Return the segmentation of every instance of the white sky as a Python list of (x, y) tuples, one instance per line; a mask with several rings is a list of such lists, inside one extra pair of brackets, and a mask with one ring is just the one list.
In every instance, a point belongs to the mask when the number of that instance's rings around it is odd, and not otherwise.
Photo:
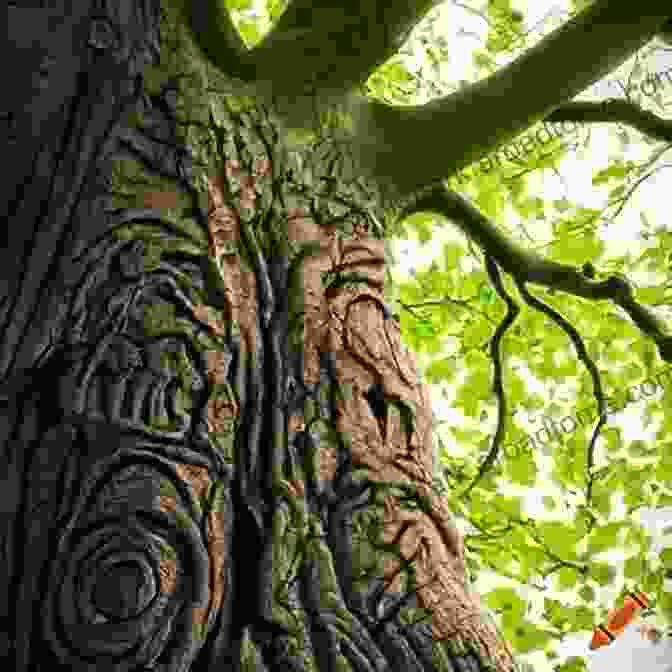
[[(550, 170), (536, 173), (529, 181), (529, 193), (547, 199), (564, 197), (582, 207), (603, 208), (607, 201), (607, 188), (591, 186), (592, 173), (609, 165), (610, 159), (621, 155), (625, 160), (649, 157), (651, 152), (634, 129), (630, 133), (632, 142), (624, 152), (614, 125), (592, 125), (588, 151), (570, 151), (559, 165), (560, 178)], [(590, 672), (634, 671), (641, 672), (672, 672), (672, 642), (664, 640), (655, 645), (641, 638), (634, 622), (613, 644), (593, 652), (588, 651), (589, 634), (568, 639), (556, 648), (560, 663), (566, 656), (581, 655), (587, 658)], [(667, 211), (665, 185), (670, 176), (664, 171), (642, 183), (613, 224), (600, 227), (600, 235), (605, 242), (607, 256), (623, 254), (626, 249), (637, 249), (642, 245), (637, 235), (641, 227), (640, 210), (644, 210), (654, 226), (660, 226)], [(484, 44), (488, 28), (483, 19), (448, 2), (441, 9), (441, 26), (448, 41), (450, 63), (441, 71), (445, 82), (456, 86), (460, 80), (475, 81), (478, 76), (471, 59), (474, 48)], [(461, 243), (464, 239), (457, 229), (447, 226), (437, 227), (429, 244), (420, 246), (416, 238), (393, 245), (398, 264), (391, 269), (393, 278), (397, 281), (408, 279), (410, 270), (427, 268), (435, 254), (440, 257), (444, 241), (452, 240)], [(564, 20), (569, 3), (534, 0), (534, 2), (512, 2), (512, 6), (524, 13), (528, 30), (547, 14), (549, 22), (536, 29), (536, 35), (546, 34)], [(637, 438), (653, 442), (658, 425), (654, 422), (645, 430), (642, 423), (644, 403), (633, 403), (611, 420), (612, 425), (620, 425), (625, 441)], [(452, 406), (454, 385), (443, 388), (434, 384), (432, 388), (432, 405), (436, 417), (458, 426), (476, 426)], [(524, 496), (528, 514), (541, 518), (550, 516), (540, 504), (541, 496), (555, 489), (546, 476), (541, 490), (529, 492), (514, 486), (511, 494)], [(621, 96), (614, 73), (581, 95), (582, 100)], [(657, 542), (657, 551), (662, 548), (660, 531), (664, 523), (672, 523), (672, 508), (657, 516), (645, 510), (642, 521)], [(502, 585), (502, 578), (483, 572), (474, 587), (480, 593), (485, 593), (497, 584)], [(615, 598), (623, 584), (621, 552), (602, 555), (605, 561), (615, 562), (621, 569), (612, 591)], [(551, 672), (552, 667), (542, 653), (524, 658), (539, 672)], [(672, 68), (672, 60), (656, 56), (656, 63), (646, 63), (649, 70), (659, 72)], [(636, 284), (649, 285), (656, 281), (645, 273), (629, 275)], [(528, 374), (525, 378), (529, 388), (545, 396), (546, 387), (535, 383)], [(568, 600), (572, 593), (564, 594), (549, 588), (543, 595)], [(509, 207), (506, 214), (508, 226), (518, 224), (518, 215)], [(540, 607), (543, 598), (534, 590), (524, 595)], [(632, 58), (619, 71), (619, 78), (625, 81), (633, 62)], [(451, 436), (444, 424), (441, 431), (446, 445), (454, 445)], [(661, 88), (664, 100), (672, 102), (672, 83), (665, 89)], [(420, 370), (430, 361), (421, 355), (415, 355)], [(622, 500), (615, 505), (616, 515), (621, 515), (625, 510)], [(550, 467), (551, 457), (542, 457), (539, 467)], [(497, 416), (492, 411), (489, 417), (493, 433)], [(539, 223), (529, 223), (528, 230), (540, 232)], [(448, 399), (442, 398), (442, 389), (448, 390)], [(565, 388), (573, 395), (571, 382)], [(667, 544), (672, 545), (672, 534)], [(659, 111), (647, 104), (648, 109)], [(564, 387), (555, 385), (556, 391)]]

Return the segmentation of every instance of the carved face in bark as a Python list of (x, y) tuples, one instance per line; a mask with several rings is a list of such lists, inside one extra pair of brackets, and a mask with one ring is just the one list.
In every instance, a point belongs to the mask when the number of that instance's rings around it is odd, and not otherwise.
[(111, 670), (215, 670), (234, 661), (244, 669), (511, 670), (511, 656), (465, 584), (463, 542), (433, 481), (430, 398), (383, 300), (384, 244), (375, 225), (385, 216), (374, 194), (343, 173), (344, 157), (337, 145), (292, 151), (283, 146), (269, 116), (261, 109), (233, 112), (222, 109), (212, 132), (221, 160), (216, 171), (194, 176), (182, 154), (169, 163), (163, 147), (139, 124), (136, 152), (147, 152), (143, 165), (171, 164), (182, 191), (201, 185), (195, 199), (167, 189), (143, 167), (124, 165), (129, 185), (145, 181), (134, 207), (117, 210), (111, 229), (72, 264), (65, 290), (70, 308), (60, 348), (40, 374), (50, 384), (24, 404), (54, 404), (37, 447), (22, 446), (23, 454), (33, 454), (27, 492), (26, 547), (46, 529), (58, 529), (52, 548), (31, 554), (16, 593), (17, 600), (37, 599), (36, 575), (50, 576), (40, 627), (28, 609), (18, 616), (17, 660), (27, 667), (38, 637), (61, 664), (77, 671), (95, 663)]

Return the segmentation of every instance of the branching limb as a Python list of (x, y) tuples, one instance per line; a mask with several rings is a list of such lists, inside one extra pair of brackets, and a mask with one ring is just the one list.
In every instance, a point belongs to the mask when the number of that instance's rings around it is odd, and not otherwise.
[(371, 73), (399, 50), (415, 26), (437, 4), (437, 0), (369, 0), (365, 3), (358, 0), (292, 0), (273, 29), (253, 51), (260, 79), (268, 80), (277, 91), (285, 94), (323, 91), (346, 92), (365, 82)]
[(605, 401), (597, 368), (590, 358), (578, 332), (563, 316), (528, 292), (526, 283), (537, 284), (593, 300), (609, 299), (624, 309), (639, 328), (656, 342), (662, 359), (672, 362), (672, 337), (666, 333), (664, 325), (646, 308), (634, 301), (632, 288), (624, 278), (614, 275), (603, 281), (595, 281), (590, 276), (594, 273), (546, 259), (535, 253), (526, 251), (503, 235), (491, 222), (462, 196), (448, 189), (444, 183), (437, 183), (422, 190), (405, 204), (399, 218), (418, 212), (434, 212), (442, 215), (457, 225), (468, 237), (479, 245), (486, 257), (486, 268), (492, 283), (509, 307), (507, 316), (499, 326), (491, 342), (491, 355), (495, 364), (494, 388), (499, 400), (498, 426), (491, 450), (479, 470), (479, 474), (465, 492), (467, 494), (495, 460), (503, 431), (503, 419), (505, 408), (498, 351), (500, 338), (516, 317), (518, 308), (505, 292), (498, 273), (497, 265), (511, 275), (526, 303), (547, 315), (569, 335), (581, 360), (590, 372), (599, 411), (599, 419), (592, 436), (587, 458), (587, 499), (590, 500), (593, 482), (594, 447), (600, 430), (606, 421)]
[(552, 112), (545, 120), (551, 123), (566, 122), (564, 121), (583, 123), (621, 123), (629, 125), (642, 133), (656, 140), (672, 143), (672, 120), (666, 120), (634, 103), (626, 100), (616, 99), (609, 99), (599, 102), (587, 102), (581, 101), (565, 103)]
[(431, 0), (292, 0), (271, 31), (252, 50), (246, 48), (235, 30), (223, 0), (185, 1), (190, 26), (197, 42), (216, 66), (224, 72), (249, 82), (263, 83), (266, 91), (284, 97), (316, 95), (336, 98), (364, 83), (372, 72), (397, 52), (417, 24), (438, 1)]
[(452, 191), (441, 181), (421, 190), (406, 202), (402, 208), (399, 217), (403, 218), (415, 212), (434, 212), (442, 215), (459, 227), (467, 237), (473, 241), (519, 284), (532, 283), (592, 300), (610, 300), (623, 309), (642, 332), (656, 343), (661, 357), (664, 361), (672, 362), (672, 338), (665, 326), (651, 311), (634, 300), (632, 288), (624, 277), (613, 275), (602, 281), (593, 280), (587, 277), (576, 267), (549, 260), (533, 252), (526, 251), (505, 236), (485, 216), (460, 194)]
[(506, 400), (502, 380), (502, 370), (500, 354), (500, 344), (503, 336), (513, 323), (519, 313), (519, 307), (505, 289), (496, 263), (491, 256), (486, 255), (486, 269), (489, 277), (498, 294), (507, 303), (507, 313), (502, 321), (498, 326), (493, 337), (490, 342), (490, 355), (493, 361), (494, 368), (493, 389), (498, 401), (498, 415), (496, 431), (490, 451), (481, 465), (478, 474), (467, 488), (463, 494), (468, 495), (473, 488), (497, 459), (499, 448), (505, 432), (506, 408)]
[(602, 427), (606, 422), (607, 416), (605, 400), (597, 367), (590, 357), (579, 333), (562, 315), (546, 304), (529, 293), (525, 285), (516, 279), (517, 287), (527, 304), (545, 314), (555, 322), (571, 339), (577, 352), (578, 357), (585, 365), (591, 376), (594, 393), (598, 405), (599, 419), (593, 433), (587, 454), (587, 488), (586, 495), (587, 503), (590, 502), (594, 477), (593, 469), (594, 461), (594, 449), (597, 438)]
[[(641, 0), (646, 6), (602, 0), (596, 1), (508, 64), (491, 75), (460, 90), (418, 106), (393, 106), (371, 101), (369, 108), (373, 121), (366, 130), (370, 138), (368, 163), (376, 176), (392, 185), (398, 196), (404, 196), (438, 179), (445, 179), (509, 142), (532, 125), (546, 118), (557, 108), (576, 96), (619, 66), (652, 38), (669, 17), (670, 7), (660, 0)], [(365, 136), (356, 140), (366, 143)]]
[(244, 43), (233, 23), (230, 15), (223, 0), (192, 1), (186, 0), (183, 5), (188, 26), (194, 35), (196, 41), (208, 58), (226, 74), (248, 82), (256, 79), (256, 71), (251, 54)]
[(220, 70), (254, 85), (256, 95), (269, 98), (290, 127), (314, 127), (315, 111), (325, 112), (334, 107), (351, 122), (352, 148), (362, 171), (375, 178), (390, 198), (404, 197), (435, 180), (446, 178), (506, 143), (608, 74), (649, 41), (669, 18), (669, 3), (663, 0), (640, 0), (636, 3), (597, 0), (509, 64), (483, 80), (419, 106), (392, 106), (363, 96), (360, 89), (372, 71), (396, 53), (416, 25), (436, 3), (431, 0), (293, 0), (270, 33), (254, 49), (246, 51), (231, 22), (223, 0), (202, 0), (198, 3), (184, 1), (194, 38)]

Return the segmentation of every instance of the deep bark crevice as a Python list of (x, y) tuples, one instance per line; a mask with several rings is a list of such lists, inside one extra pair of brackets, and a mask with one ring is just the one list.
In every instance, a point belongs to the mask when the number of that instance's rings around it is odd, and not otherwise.
[[(642, 0), (637, 7), (600, 0), (536, 50), (463, 94), (420, 108), (394, 110), (352, 95), (367, 73), (393, 53), (434, 2), (375, 2), (348, 18), (344, 4), (295, 0), (269, 37), (248, 54), (220, 2), (204, 2), (187, 26), (181, 3), (153, 0), (86, 1), (45, 8), (10, 5), (5, 59), (16, 79), (0, 114), (0, 135), (11, 171), (0, 192), (0, 207), (7, 224), (0, 306), (1, 469), (4, 476), (0, 588), (0, 647), (10, 670), (33, 672), (39, 669), (182, 672), (210, 669), (513, 672), (515, 657), (466, 584), (464, 543), (438, 486), (440, 465), (434, 463), (430, 398), (384, 302), (385, 233), (401, 196), (486, 152), (622, 61), (653, 34), (663, 3)], [(612, 298), (666, 352), (667, 337), (622, 281), (596, 281), (524, 253), (452, 196), (429, 189), (410, 202), (409, 209), (431, 206), (452, 217), (486, 250), (493, 283), (499, 266), (522, 281), (547, 284), (591, 298)], [(482, 102), (510, 84), (522, 92), (542, 65), (572, 46), (592, 20), (598, 35), (588, 73), (575, 74), (555, 93), (547, 81), (540, 100), (508, 106), (494, 122)], [(297, 141), (287, 130), (309, 109), (311, 121), (316, 95), (318, 109), (352, 105), (360, 116), (348, 143), (331, 127)], [(377, 26), (360, 60), (321, 52), (298, 60), (306, 45), (353, 25), (361, 32)], [(421, 127), (433, 139), (426, 166), (399, 153)], [(312, 79), (338, 64), (322, 92)], [(283, 106), (301, 93), (295, 118)], [(395, 174), (385, 189), (386, 168)]]

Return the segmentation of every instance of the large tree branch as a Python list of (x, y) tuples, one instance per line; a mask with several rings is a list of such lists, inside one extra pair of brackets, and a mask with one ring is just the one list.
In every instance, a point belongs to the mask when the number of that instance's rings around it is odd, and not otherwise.
[(510, 274), (520, 287), (528, 283), (540, 285), (592, 300), (610, 300), (623, 309), (640, 329), (656, 343), (661, 357), (664, 361), (672, 362), (672, 338), (663, 324), (650, 310), (635, 301), (632, 288), (623, 277), (611, 276), (603, 281), (592, 280), (575, 267), (546, 259), (533, 252), (526, 251), (502, 234), (496, 226), (463, 197), (447, 188), (441, 181), (423, 189), (411, 198), (401, 210), (399, 217), (403, 218), (415, 212), (433, 212), (443, 215), (457, 226), (506, 272)]
[(371, 73), (396, 53), (404, 44), (412, 30), (439, 0), (312, 0), (291, 0), (286, 12), (281, 16), (274, 28), (254, 51), (259, 78), (268, 81), (280, 94), (313, 92), (338, 93), (342, 95), (365, 82)]
[(609, 99), (599, 102), (578, 101), (565, 103), (553, 111), (545, 120), (552, 123), (567, 121), (582, 123), (624, 123), (636, 129), (642, 133), (654, 139), (670, 143), (672, 139), (672, 120), (666, 120), (630, 101), (618, 99)]
[(422, 186), (451, 175), (509, 141), (615, 69), (653, 37), (669, 16), (669, 3), (662, 0), (641, 0), (637, 3), (596, 0), (592, 5), (574, 17), (515, 60), (492, 75), (450, 95), (433, 100), (422, 106), (392, 106), (369, 100), (368, 109), (369, 123), (357, 129), (357, 142), (367, 145), (363, 158), (371, 171), (403, 196)]
[(417, 188), (453, 174), (506, 143), (622, 64), (669, 22), (670, 4), (662, 0), (641, 0), (637, 3), (609, 0), (596, 1), (501, 70), (459, 91), (420, 106), (392, 106), (351, 93), (374, 69), (395, 53), (436, 0), (317, 0), (293, 0), (272, 31), (252, 51), (247, 51), (237, 34), (222, 0), (210, 0), (194, 3), (183, 1), (194, 37), (212, 61), (226, 73), (259, 85), (259, 91), (291, 104), (284, 113), (290, 125), (308, 125), (314, 102), (328, 106), (341, 98), (353, 116), (353, 153), (358, 156), (362, 169), (373, 174), (384, 189), (396, 196), (407, 196)]
[(186, 24), (190, 29), (196, 42), (207, 56), (220, 70), (229, 75), (245, 81), (253, 81), (256, 77), (256, 70), (252, 56), (253, 52), (248, 50), (236, 28), (226, 7), (223, 0), (183, 0), (183, 7), (185, 14)]
[(292, 0), (273, 28), (255, 48), (247, 50), (237, 34), (223, 0), (185, 1), (188, 22), (196, 41), (215, 65), (224, 72), (249, 82), (262, 83), (279, 96), (296, 96), (316, 93), (332, 97), (341, 96), (366, 81), (369, 75), (399, 50), (415, 26), (439, 0)]

